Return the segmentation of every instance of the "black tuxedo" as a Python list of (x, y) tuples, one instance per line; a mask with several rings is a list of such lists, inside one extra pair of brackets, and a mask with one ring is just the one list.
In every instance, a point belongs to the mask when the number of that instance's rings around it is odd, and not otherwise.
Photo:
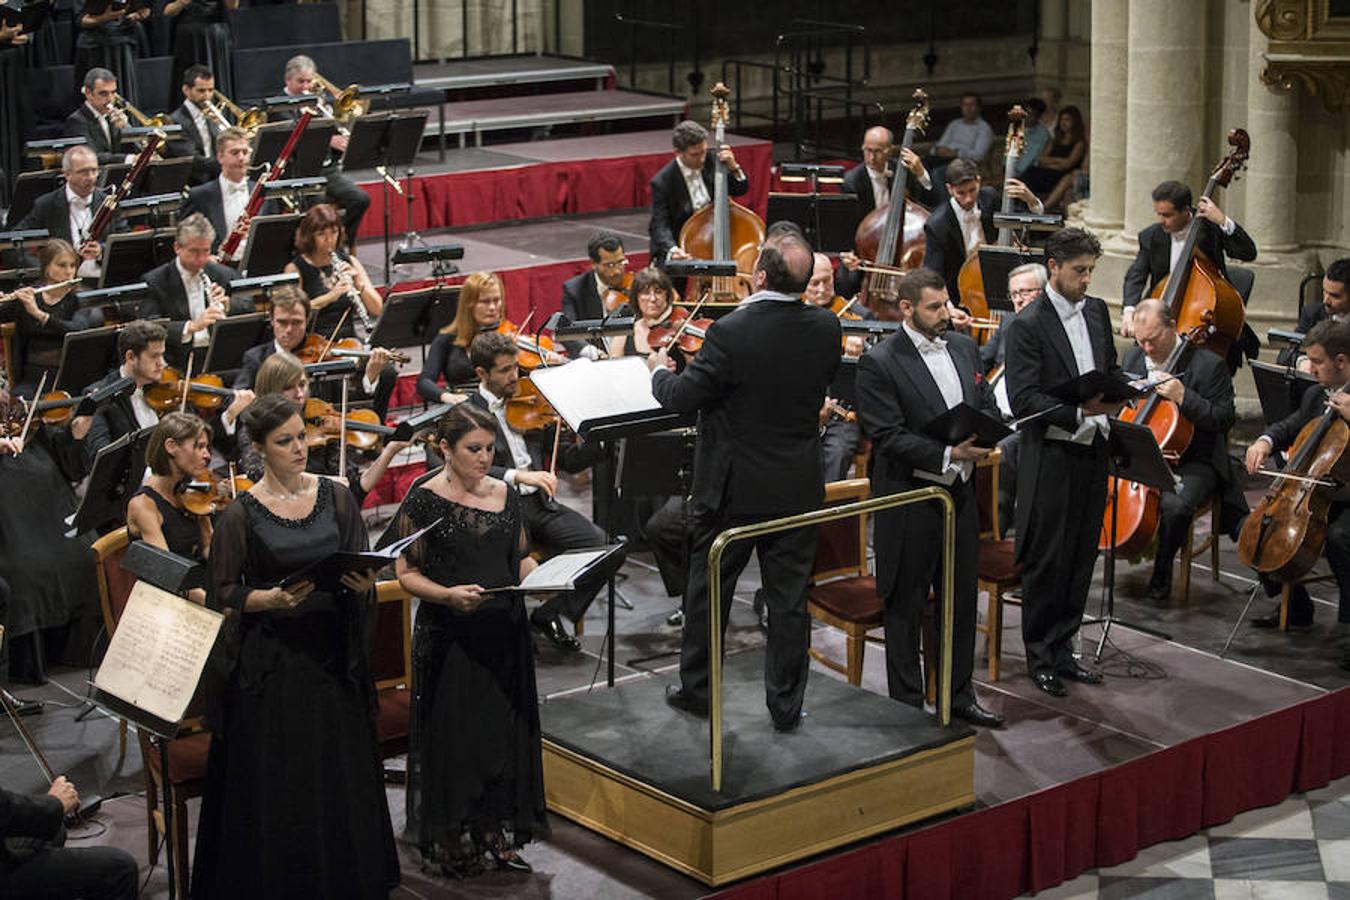
[[(1235, 421), (1234, 387), (1226, 365), (1217, 355), (1195, 349), (1179, 374), (1185, 392), (1179, 412), (1196, 428), (1192, 440), (1174, 468), (1182, 480), (1175, 490), (1161, 494), (1157, 550), (1155, 557), (1153, 586), (1160, 589), (1170, 584), (1171, 566), (1197, 510), (1225, 486), (1220, 519), (1226, 523), (1220, 531), (1230, 531), (1248, 511), (1247, 504), (1231, 472), (1231, 462), (1227, 453), (1226, 438)], [(1146, 372), (1145, 355), (1136, 345), (1125, 353), (1123, 371), (1137, 375)]]
[[(101, 405), (93, 417), (90, 429), (84, 442), (90, 461), (104, 447), (127, 434), (140, 430), (133, 407), (130, 393), (122, 393)], [(103, 378), (88, 386), (85, 392), (92, 392), (107, 386), (122, 377), (120, 368), (112, 371)]]
[(94, 114), (84, 102), (65, 119), (64, 136), (82, 138), (96, 154), (100, 165), (124, 163), (129, 152), (123, 148), (121, 141), (121, 131), (109, 120), (109, 129), (111, 140), (105, 135)]
[[(32, 208), (16, 229), (46, 229), (52, 238), (59, 238), (68, 242), (79, 249), (78, 236), (70, 234), (70, 208), (66, 193), (66, 185), (62, 185), (37, 199)], [(90, 207), (91, 215), (95, 214), (106, 198), (108, 192), (96, 187), (90, 196)]]
[[(1048, 295), (1044, 292), (1006, 325), (1006, 374), (1010, 404), (1016, 417), (1049, 411), (1021, 427), (1016, 520), (1016, 552), (1023, 567), (1023, 633), (1030, 673), (1059, 671), (1073, 666), (1072, 643), (1083, 613), (1095, 563), (1105, 500), (1108, 460), (1108, 442), (1098, 435), (1088, 444), (1071, 443), (1046, 435), (1052, 425), (1074, 432), (1078, 425), (1078, 409), (1054, 399), (1045, 390), (1079, 375), (1069, 335)], [(1118, 374), (1109, 314), (1103, 300), (1089, 296), (1081, 302), (1081, 315), (1087, 324), (1095, 370)]]
[[(97, 897), (112, 900), (132, 900), (137, 894), (138, 869), (135, 860), (123, 851), (110, 847), (68, 848), (60, 845), (65, 841), (62, 804), (57, 799), (46, 794), (30, 797), (0, 789), (0, 877), (7, 896)], [(23, 838), (36, 840), (31, 848), (17, 849)], [(15, 848), (8, 845), (9, 839), (16, 839)]]
[[(923, 266), (940, 274), (946, 283), (950, 300), (954, 303), (959, 302), (958, 274), (968, 255), (965, 241), (958, 219), (949, 202), (944, 202), (937, 206), (924, 225), (926, 243)], [(999, 209), (1000, 201), (999, 192), (992, 187), (982, 187), (977, 197), (977, 203), (985, 236), (985, 242), (992, 243), (997, 239), (997, 230), (993, 224), (993, 215)]]
[[(681, 655), (681, 687), (697, 704), (708, 697), (708, 593), (706, 558), (712, 540), (723, 528), (819, 508), (823, 498), (818, 413), (840, 362), (841, 329), (837, 318), (828, 310), (776, 295), (758, 294), (709, 327), (703, 347), (679, 376), (659, 369), (652, 378), (653, 395), (666, 408), (699, 415), (691, 521), (691, 551)], [(722, 558), (722, 596), (730, 598), (753, 549), (758, 553), (769, 611), (766, 681), (767, 704), (776, 724), (791, 726), (797, 721), (806, 684), (809, 622), (803, 599), (815, 552), (815, 529), (799, 529), (732, 544)], [(724, 631), (731, 606), (725, 603), (721, 611)]]
[[(934, 485), (934, 481), (917, 475), (915, 470), (942, 473), (946, 445), (921, 433), (924, 426), (949, 409), (937, 383), (907, 331), (903, 327), (860, 358), (857, 375), (857, 410), (863, 431), (872, 440), (872, 493), (881, 496)], [(918, 664), (921, 627), (930, 591), (941, 590), (942, 511), (934, 504), (919, 504), (878, 512), (875, 519), (877, 593), (886, 601), (886, 650), (889, 693), (894, 699), (922, 708), (926, 688)], [(964, 706), (975, 700), (971, 683), (976, 615), (979, 522), (973, 476), (946, 486), (956, 506), (955, 582), (952, 675), (952, 705)], [(947, 352), (959, 376), (963, 401), (996, 418), (1000, 416), (992, 390), (982, 376), (977, 345), (965, 335), (946, 336)]]
[[(166, 359), (169, 365), (182, 369), (194, 344), (182, 340), (185, 326), (192, 317), (185, 288), (177, 268), (175, 259), (146, 273), (145, 281), (149, 289), (138, 310), (138, 317), (144, 319), (167, 318)], [(233, 269), (214, 263), (207, 263), (203, 270), (211, 281), (227, 289), (230, 281), (238, 276)], [(252, 312), (252, 302), (242, 298), (231, 298), (228, 313), (233, 314)]]
[[(603, 300), (598, 290), (594, 268), (565, 281), (562, 288), (561, 311), (571, 321), (602, 318), (605, 314)], [(568, 356), (576, 358), (588, 341), (573, 340), (564, 343)]]
[(264, 343), (253, 347), (246, 351), (242, 358), (240, 367), (231, 386), (236, 390), (251, 390), (255, 384), (258, 371), (265, 360), (277, 352), (275, 340), (270, 339)]
[[(663, 263), (669, 250), (678, 244), (680, 230), (694, 211), (689, 192), (676, 160), (672, 159), (650, 180), (651, 214), (649, 229), (651, 259), (656, 265)], [(715, 151), (710, 147), (703, 166), (702, 176), (710, 201), (714, 199), (714, 176), (716, 160)], [(749, 190), (748, 178), (733, 178), (728, 172), (728, 195), (734, 197), (743, 195)]]
[[(857, 194), (857, 218), (859, 223), (876, 208), (874, 189), (867, 165), (856, 165), (843, 176), (843, 192)], [(889, 175), (886, 180), (888, 192), (893, 189), (894, 175)]]
[(195, 185), (203, 184), (219, 175), (220, 167), (215, 155), (215, 140), (220, 129), (215, 121), (209, 116), (204, 117), (208, 133), (208, 143), (204, 146), (194, 118), (183, 103), (168, 115), (172, 122), (181, 126), (181, 136), (170, 143), (169, 148), (171, 154), (176, 157), (193, 157), (193, 164), (189, 183)]
[[(218, 177), (212, 177), (210, 180), (191, 189), (179, 213), (179, 221), (196, 212), (202, 213), (210, 222), (215, 232), (212, 248), (213, 253), (218, 249), (228, 233), (226, 226), (221, 185)], [(274, 200), (268, 200), (263, 203), (259, 215), (275, 214), (281, 211), (279, 203)], [(256, 182), (246, 182), (251, 190)]]

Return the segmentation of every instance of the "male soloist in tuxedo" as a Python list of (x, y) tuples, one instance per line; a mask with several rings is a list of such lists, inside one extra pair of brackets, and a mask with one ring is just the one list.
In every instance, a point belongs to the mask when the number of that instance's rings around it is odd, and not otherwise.
[(45, 229), (51, 238), (60, 238), (75, 247), (81, 259), (78, 275), (97, 278), (102, 249), (99, 241), (81, 239), (87, 232), (97, 211), (105, 201), (107, 192), (96, 186), (99, 173), (98, 161), (93, 151), (83, 145), (66, 149), (62, 159), (62, 167), (65, 183), (37, 199), (29, 212), (18, 225), (18, 229)]
[[(599, 319), (606, 315), (603, 297), (610, 290), (622, 290), (627, 262), (624, 246), (620, 237), (612, 232), (601, 232), (594, 235), (588, 243), (588, 255), (593, 268), (564, 282), (560, 310), (571, 321)], [(573, 358), (583, 356), (590, 359), (598, 359), (605, 355), (600, 341), (593, 342), (574, 340), (565, 342), (567, 355)]]
[[(1191, 189), (1178, 181), (1163, 181), (1152, 191), (1156, 222), (1138, 233), (1138, 253), (1124, 276), (1121, 334), (1128, 337), (1133, 334), (1134, 307), (1177, 267), (1185, 243), (1194, 227), (1200, 229), (1195, 245), (1214, 265), (1222, 276), (1227, 279), (1226, 257), (1252, 262), (1257, 256), (1257, 248), (1248, 234), (1209, 199), (1203, 197), (1193, 211)], [(1253, 359), (1259, 350), (1259, 340), (1245, 323), (1243, 333), (1229, 359), (1230, 369), (1235, 370), (1243, 353)]]
[[(1317, 324), (1306, 335), (1303, 346), (1318, 386), (1304, 392), (1298, 409), (1284, 419), (1269, 426), (1263, 434), (1249, 446), (1245, 459), (1246, 470), (1253, 474), (1266, 467), (1271, 454), (1287, 451), (1307, 423), (1320, 416), (1331, 405), (1344, 418), (1350, 418), (1350, 395), (1338, 393), (1350, 380), (1350, 323), (1327, 320)], [(1342, 667), (1350, 667), (1350, 514), (1350, 505), (1343, 491), (1335, 495), (1329, 509), (1324, 552), (1335, 579), (1339, 593), (1338, 626), (1343, 652)], [(1291, 629), (1306, 630), (1313, 624), (1313, 605), (1305, 587), (1296, 584), (1291, 593), (1288, 624)], [(1256, 627), (1275, 627), (1279, 622), (1278, 608), (1274, 613), (1252, 621)], [(1279, 595), (1279, 579), (1262, 577), (1268, 595)]]
[(214, 74), (207, 66), (193, 65), (184, 70), (181, 88), (184, 102), (169, 114), (171, 121), (181, 127), (180, 137), (170, 143), (170, 150), (175, 157), (192, 157), (192, 167), (188, 183), (195, 186), (209, 182), (220, 174), (220, 167), (215, 157), (216, 137), (222, 126), (216, 118), (205, 111), (211, 103), (215, 88)]
[(236, 274), (232, 269), (209, 261), (214, 229), (202, 214), (196, 213), (178, 222), (175, 238), (175, 259), (146, 273), (145, 280), (149, 290), (139, 309), (139, 317), (145, 319), (168, 318), (166, 356), (170, 366), (183, 370), (191, 352), (199, 355), (193, 371), (200, 371), (201, 358), (210, 342), (210, 327), (228, 314), (252, 311), (251, 303), (242, 299), (230, 299), (226, 290)]
[[(828, 310), (799, 300), (813, 270), (812, 250), (798, 234), (770, 232), (753, 269), (754, 294), (710, 327), (702, 349), (678, 376), (668, 369), (669, 359), (664, 349), (648, 357), (654, 397), (667, 409), (700, 413), (690, 516), (691, 550), (680, 666), (681, 687), (666, 696), (672, 707), (705, 716), (709, 701), (708, 551), (715, 536), (726, 528), (817, 509), (824, 498), (819, 454), (818, 413), (839, 364), (842, 333), (838, 319)], [(731, 544), (722, 558), (722, 596), (729, 599), (753, 549), (758, 553), (769, 614), (765, 671), (766, 701), (776, 729), (789, 732), (799, 725), (808, 669), (809, 617), (805, 608), (805, 587), (814, 562), (816, 531), (801, 528)], [(725, 631), (731, 603), (723, 604), (721, 627)]]
[(1046, 390), (1092, 370), (1119, 375), (1107, 305), (1086, 293), (1101, 249), (1097, 239), (1082, 229), (1066, 228), (1050, 236), (1045, 249), (1049, 280), (1043, 293), (1007, 324), (1006, 375), (1012, 412), (1019, 418), (1039, 414), (1039, 418), (1022, 424), (1017, 493), (1016, 557), (1023, 567), (1023, 633), (1029, 672), (1039, 689), (1056, 698), (1066, 693), (1062, 678), (1090, 684), (1101, 683), (1101, 674), (1081, 667), (1073, 656), (1074, 639), (1081, 621), (1097, 555), (1108, 471), (1108, 416), (1118, 413), (1122, 405), (1103, 402), (1100, 395), (1076, 407), (1059, 402)]
[[(999, 416), (993, 393), (982, 376), (977, 345), (967, 336), (948, 332), (947, 291), (939, 274), (923, 268), (908, 273), (898, 285), (902, 328), (862, 356), (857, 371), (857, 412), (873, 449), (872, 488), (874, 495), (887, 495), (937, 485), (946, 488), (955, 505), (956, 522), (951, 714), (979, 726), (998, 727), (1004, 719), (977, 703), (972, 680), (976, 616), (979, 521), (973, 476), (976, 462), (991, 451), (974, 445), (973, 437), (949, 446), (922, 433), (925, 425), (962, 402), (995, 417)], [(921, 709), (926, 695), (919, 650), (923, 619), (931, 591), (941, 591), (943, 514), (936, 504), (924, 503), (878, 512), (875, 521), (877, 592), (885, 600), (885, 639), (889, 696)], [(937, 665), (938, 654), (932, 652), (929, 665)]]
[[(558, 480), (550, 468), (546, 453), (551, 453), (555, 442), (552, 430), (531, 439), (513, 428), (506, 417), (505, 404), (514, 394), (519, 380), (518, 350), (512, 337), (493, 331), (478, 334), (468, 349), (479, 380), (478, 390), (470, 394), (467, 401), (493, 414), (499, 425), (490, 475), (516, 487), (521, 497), (522, 517), (531, 546), (540, 545), (561, 551), (595, 547), (605, 544), (605, 533), (580, 514), (554, 500)], [(571, 652), (580, 651), (580, 643), (565, 631), (559, 617), (565, 613), (574, 622), (580, 620), (604, 582), (593, 580), (543, 602), (530, 616), (531, 626), (558, 649)], [(593, 465), (600, 457), (600, 447), (564, 441), (558, 444), (557, 468), (572, 473)]]
[[(194, 213), (202, 213), (210, 223), (214, 232), (211, 252), (215, 253), (228, 234), (237, 228), (246, 234), (249, 221), (246, 211), (250, 195), (256, 183), (248, 179), (247, 173), (252, 154), (251, 142), (247, 134), (239, 128), (229, 127), (220, 131), (215, 139), (215, 154), (219, 175), (191, 190), (180, 211), (180, 218), (186, 218)], [(266, 215), (281, 212), (280, 204), (273, 199), (264, 202), (259, 214)]]
[[(680, 230), (691, 214), (713, 200), (716, 159), (708, 154), (708, 132), (702, 125), (686, 119), (676, 126), (671, 136), (676, 156), (650, 180), (651, 206), (649, 229), (651, 261), (659, 266), (667, 259), (689, 258), (678, 246)], [(716, 153), (728, 170), (728, 194), (733, 197), (745, 194), (749, 189), (748, 181), (729, 147), (723, 146)]]
[(94, 150), (101, 165), (134, 161), (135, 155), (126, 153), (122, 146), (121, 131), (127, 126), (125, 115), (112, 106), (117, 90), (117, 78), (111, 71), (103, 68), (92, 68), (86, 72), (82, 87), (84, 103), (66, 118), (64, 130), (65, 136), (83, 138), (88, 146)]
[[(1170, 597), (1172, 564), (1197, 510), (1223, 486), (1227, 486), (1221, 514), (1222, 530), (1236, 538), (1236, 530), (1248, 509), (1244, 497), (1232, 482), (1225, 438), (1235, 421), (1234, 387), (1225, 362), (1216, 354), (1194, 347), (1173, 373), (1164, 366), (1179, 341), (1173, 321), (1161, 300), (1145, 299), (1136, 306), (1133, 325), (1137, 346), (1128, 350), (1123, 360), (1123, 370), (1131, 376), (1145, 375), (1159, 382), (1156, 394), (1178, 405), (1181, 415), (1195, 427), (1193, 439), (1173, 470), (1180, 480), (1175, 490), (1161, 493), (1156, 555), (1148, 592), (1150, 599), (1161, 604)], [(1169, 375), (1179, 376), (1167, 381)]]

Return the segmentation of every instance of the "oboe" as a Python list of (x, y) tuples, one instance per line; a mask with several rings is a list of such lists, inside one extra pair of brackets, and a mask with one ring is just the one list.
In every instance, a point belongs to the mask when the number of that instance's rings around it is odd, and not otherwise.
[(341, 279), (346, 278), (348, 284), (347, 297), (368, 334), (372, 328), (372, 323), (361, 296), (361, 292), (357, 290), (351, 277), (352, 267), (348, 264), (334, 251), (331, 255), (330, 259), (335, 278)]

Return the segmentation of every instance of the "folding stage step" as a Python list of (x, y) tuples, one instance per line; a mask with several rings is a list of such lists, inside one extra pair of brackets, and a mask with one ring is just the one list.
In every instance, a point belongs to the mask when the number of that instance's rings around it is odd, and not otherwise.
[(459, 145), (464, 148), (471, 133), (475, 146), (482, 146), (484, 132), (574, 124), (668, 117), (672, 126), (685, 115), (687, 103), (679, 98), (630, 91), (608, 90), (495, 98), (445, 103), (440, 121), (429, 120), (424, 133), (426, 137), (437, 137), (443, 134), (459, 134)]
[(531, 55), (503, 55), (435, 63), (425, 63), (414, 66), (414, 84), (420, 88), (444, 90), (453, 96), (472, 91), (488, 88), (514, 87), (524, 93), (526, 89), (548, 83), (593, 81), (595, 90), (603, 90), (614, 76), (614, 68), (608, 64), (564, 57)]

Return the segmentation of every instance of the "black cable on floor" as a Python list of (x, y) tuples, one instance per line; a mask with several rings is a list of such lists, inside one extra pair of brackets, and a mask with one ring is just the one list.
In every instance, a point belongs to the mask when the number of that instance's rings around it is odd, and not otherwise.
[(1139, 680), (1159, 680), (1167, 678), (1167, 672), (1161, 665), (1143, 659), (1128, 652), (1115, 643), (1108, 632), (1104, 646), (1114, 652), (1110, 656), (1103, 654), (1103, 661), (1098, 667), (1104, 675)]

